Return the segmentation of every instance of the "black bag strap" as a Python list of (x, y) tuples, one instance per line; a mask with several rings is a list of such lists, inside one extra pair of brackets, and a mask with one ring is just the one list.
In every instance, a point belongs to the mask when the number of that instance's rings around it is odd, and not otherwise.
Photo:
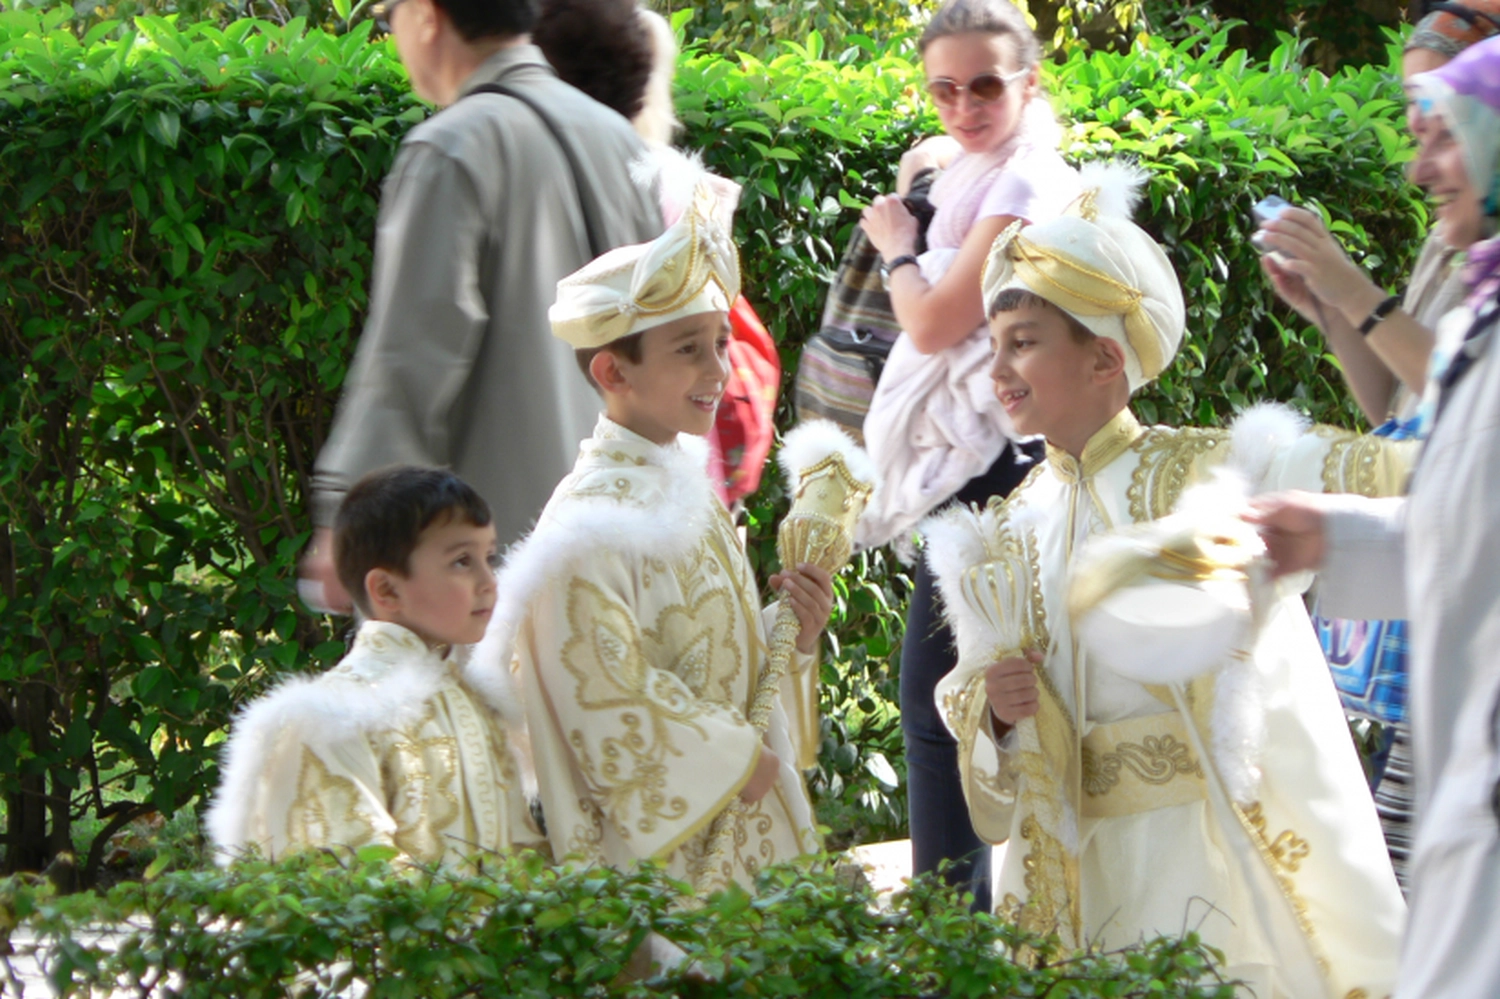
[(592, 187), (584, 183), (575, 151), (549, 113), (544, 110), (539, 101), (523, 91), (494, 82), (478, 85), (465, 96), (482, 93), (499, 94), (513, 98), (528, 106), (542, 122), (567, 159), (579, 200), (592, 259), (599, 257), (608, 249), (599, 232), (598, 219), (600, 215)]

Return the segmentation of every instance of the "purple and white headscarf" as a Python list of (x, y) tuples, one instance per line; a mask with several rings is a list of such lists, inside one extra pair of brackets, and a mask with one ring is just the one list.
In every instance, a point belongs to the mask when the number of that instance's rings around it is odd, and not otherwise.
[[(1421, 115), (1438, 114), (1460, 145), (1471, 184), (1482, 195), (1485, 215), (1493, 219), (1500, 211), (1500, 36), (1471, 46), (1441, 68), (1414, 76), (1408, 83)], [(1478, 242), (1468, 249), (1465, 278), (1471, 289), (1477, 293), (1479, 284), (1494, 276), (1500, 279), (1500, 239), (1490, 238)]]

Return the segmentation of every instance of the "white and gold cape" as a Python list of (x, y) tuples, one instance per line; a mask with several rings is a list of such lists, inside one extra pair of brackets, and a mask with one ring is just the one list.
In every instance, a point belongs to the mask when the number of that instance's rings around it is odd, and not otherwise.
[[(706, 448), (701, 439), (682, 434), (674, 444), (659, 446), (602, 416), (571, 474), (559, 484), (532, 534), (509, 554), (500, 575), (497, 611), (475, 658), (513, 663), (525, 699), (530, 741), (546, 826), (555, 856), (624, 867), (648, 858), (660, 862), (674, 876), (702, 884), (735, 880), (749, 888), (762, 867), (816, 851), (820, 846), (785, 705), (806, 714), (805, 677), (817, 669), (811, 657), (798, 657), (784, 682), (765, 740), (746, 719), (767, 645), (769, 624), (739, 538), (706, 473)], [(708, 859), (708, 827), (750, 780), (764, 744), (782, 760), (780, 782), (738, 818), (730, 851)]]
[[(1086, 660), (1067, 615), (1068, 568), (1089, 536), (1170, 514), (1185, 488), (1229, 462), (1257, 487), (1377, 493), (1398, 489), (1410, 466), (1410, 447), (1323, 427), (1307, 430), (1290, 415), (1259, 407), (1230, 430), (1143, 428), (1126, 409), (1099, 431), (1077, 459), (1057, 449), (1011, 496), (977, 519), (983, 541), (965, 548), (930, 533), (928, 551), (959, 646), (959, 664), (937, 687), (938, 706), (958, 742), (963, 785), (976, 831), (990, 843), (1009, 842), (995, 891), (997, 911), (1038, 932), (1058, 931), (1068, 944), (1114, 947), (1194, 929), (1225, 953), (1229, 973), (1246, 981), (1260, 998), (1378, 999), (1391, 991), (1404, 910), (1365, 780), (1322, 655), (1299, 594), (1284, 589), (1257, 635), (1247, 661), (1176, 688), (1143, 685)], [(1044, 652), (1036, 750), (1022, 752), (1012, 732), (996, 741), (984, 688), (985, 669), (998, 652), (957, 594), (964, 570), (999, 557), (1027, 585), (1024, 630)]]
[(336, 667), (314, 678), (293, 678), (252, 703), (235, 720), (222, 759), (223, 778), (206, 821), (220, 863), (229, 863), (252, 847), (271, 860), (303, 848), (393, 846), (410, 862), (455, 864), (472, 855), (505, 851), (515, 846), (543, 847), (545, 841), (530, 814), (509, 732), (523, 721), (509, 678), (475, 670), (466, 649), (434, 650), (406, 627), (368, 620), (361, 625), (351, 651)]

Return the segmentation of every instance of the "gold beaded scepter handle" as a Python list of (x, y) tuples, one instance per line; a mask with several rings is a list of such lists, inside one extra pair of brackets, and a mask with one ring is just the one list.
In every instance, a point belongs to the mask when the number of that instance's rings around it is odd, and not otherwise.
[[(833, 575), (843, 568), (852, 556), (854, 528), (876, 488), (873, 463), (865, 452), (831, 421), (807, 421), (787, 434), (779, 458), (793, 502), (779, 528), (777, 549), (782, 566), (789, 569), (804, 563), (816, 564)], [(780, 596), (766, 656), (757, 675), (746, 718), (762, 735), (767, 731), (782, 679), (789, 669), (801, 625), (787, 595)], [(699, 894), (727, 885), (732, 873), (732, 861), (725, 860), (746, 805), (736, 797), (711, 825), (707, 849), (695, 880)]]

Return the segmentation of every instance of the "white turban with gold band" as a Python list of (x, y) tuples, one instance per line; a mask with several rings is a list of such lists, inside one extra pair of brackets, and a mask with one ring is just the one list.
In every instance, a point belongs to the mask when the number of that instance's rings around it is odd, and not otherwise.
[(1026, 290), (1059, 307), (1096, 335), (1114, 340), (1124, 348), (1127, 378), (1132, 392), (1158, 376), (1174, 358), (1184, 333), (1185, 317), (1181, 286), (1171, 263), (1156, 242), (1130, 219), (1147, 174), (1137, 166), (1118, 163), (1087, 163), (1079, 173), (1084, 193), (1057, 219), (1023, 228), (1020, 222), (1004, 230), (992, 245), (981, 280), (987, 313), (1000, 292), (1014, 287)]
[(559, 282), (556, 303), (548, 310), (553, 333), (576, 349), (597, 348), (622, 338), (682, 318), (708, 312), (728, 312), (740, 289), (739, 257), (732, 236), (732, 219), (740, 191), (738, 185), (710, 174), (676, 154), (681, 162), (659, 165), (664, 204), (683, 204), (682, 215), (654, 240), (611, 250)]

